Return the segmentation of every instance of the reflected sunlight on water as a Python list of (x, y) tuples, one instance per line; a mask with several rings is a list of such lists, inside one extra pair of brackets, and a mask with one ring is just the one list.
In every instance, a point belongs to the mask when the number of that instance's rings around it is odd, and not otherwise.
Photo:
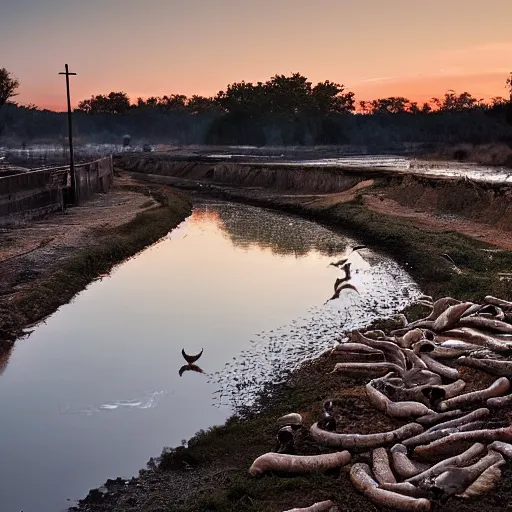
[[(114, 269), (112, 273), (91, 285), (36, 328), (32, 335), (16, 344), (13, 350), (0, 360), (0, 404), (3, 414), (0, 424), (0, 491), (3, 511), (50, 512), (67, 508), (72, 500), (85, 496), (89, 489), (100, 485), (109, 477), (135, 475), (150, 457), (158, 455), (164, 446), (175, 446), (201, 429), (224, 422), (239, 404), (250, 404), (263, 381), (278, 380), (304, 359), (312, 357), (334, 342), (344, 329), (368, 322), (374, 315), (395, 313), (418, 291), (408, 275), (394, 262), (368, 249), (350, 255), (352, 279), (361, 294), (349, 292), (324, 305), (332, 294), (334, 281), (342, 274), (328, 263), (341, 257), (356, 241), (311, 222), (257, 208), (217, 202), (198, 203), (192, 216), (161, 241)], [(183, 348), (190, 355), (205, 351), (197, 363), (205, 373), (179, 371), (186, 362), (180, 353)]]

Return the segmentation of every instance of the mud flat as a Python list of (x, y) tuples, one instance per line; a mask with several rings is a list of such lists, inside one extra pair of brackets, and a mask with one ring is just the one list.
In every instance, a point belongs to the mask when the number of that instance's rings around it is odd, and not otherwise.
[(143, 186), (125, 178), (117, 178), (112, 193), (97, 196), (85, 204), (12, 229), (1, 229), (0, 234), (0, 350), (8, 350), (25, 329), (53, 312), (60, 306), (66, 303), (92, 280), (109, 271), (112, 266), (156, 241), (180, 223), (191, 211), (191, 204), (183, 194), (174, 192), (167, 187)]

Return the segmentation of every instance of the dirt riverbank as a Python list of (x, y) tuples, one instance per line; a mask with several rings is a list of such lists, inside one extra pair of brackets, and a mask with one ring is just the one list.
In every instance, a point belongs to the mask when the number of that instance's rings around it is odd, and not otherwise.
[[(355, 491), (345, 469), (303, 477), (269, 476), (254, 480), (246, 472), (256, 457), (275, 448), (276, 418), (289, 412), (301, 412), (307, 428), (321, 416), (323, 401), (328, 398), (340, 400), (341, 406), (336, 412), (339, 432), (367, 433), (392, 429), (402, 424), (374, 410), (368, 402), (364, 390), (367, 379), (350, 379), (338, 374), (328, 374), (336, 361), (325, 356), (303, 365), (286, 383), (264, 389), (256, 407), (243, 411), (224, 425), (198, 434), (182, 447), (165, 451), (160, 459), (151, 459), (139, 476), (130, 480), (111, 480), (101, 489), (92, 491), (75, 510), (82, 512), (191, 511), (253, 511), (278, 512), (332, 498), (342, 511), (368, 512), (376, 510), (375, 506)], [(417, 188), (416, 193), (404, 194), (401, 182), (385, 179), (361, 179), (340, 192), (332, 194), (312, 194), (216, 184), (202, 180), (197, 181), (138, 172), (132, 175), (152, 182), (178, 185), (193, 194), (203, 194), (277, 209), (301, 215), (343, 230), (355, 233), (360, 240), (389, 253), (405, 266), (427, 292), (436, 296), (451, 295), (461, 299), (480, 299), (488, 293), (512, 300), (512, 288), (505, 274), (512, 266), (512, 256), (508, 223), (499, 231), (482, 212), (479, 217), (463, 206), (469, 197), (460, 195), (450, 202), (453, 190), (448, 189), (428, 198)], [(498, 512), (512, 497), (512, 467), (507, 463), (497, 489), (480, 500), (466, 502), (450, 500), (436, 509), (446, 512), (456, 509), (465, 512), (483, 509)], [(463, 369), (460, 376), (470, 383), (468, 391), (484, 388), (494, 379), (476, 370)], [(297, 435), (296, 448), (299, 454), (315, 454), (321, 452), (305, 428)], [(405, 312), (409, 320), (420, 318), (428, 311), (414, 306)], [(499, 417), (510, 424), (511, 412), (503, 408)], [(482, 206), (491, 200), (478, 191)], [(448, 208), (460, 210), (459, 215), (446, 213)]]
[(83, 205), (65, 210), (42, 219), (13, 228), (5, 228), (0, 231), (0, 350), (8, 350), (16, 338), (29, 326), (55, 311), (60, 306), (66, 303), (92, 280), (109, 271), (113, 265), (127, 258), (156, 241), (181, 222), (191, 211), (191, 204), (185, 196), (166, 187), (142, 185), (126, 177), (116, 177), (112, 193), (98, 195)]

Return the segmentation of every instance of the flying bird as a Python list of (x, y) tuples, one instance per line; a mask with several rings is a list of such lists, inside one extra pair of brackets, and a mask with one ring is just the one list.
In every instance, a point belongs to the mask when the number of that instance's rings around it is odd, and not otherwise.
[(192, 364), (188, 364), (183, 366), (179, 369), (179, 373), (180, 377), (182, 376), (184, 372), (189, 371), (193, 371), (199, 373), (206, 374), (199, 366)]
[(184, 349), (182, 349), (182, 355), (187, 362), (187, 363), (192, 364), (196, 362), (201, 356), (203, 352), (204, 349), (202, 349), (200, 353), (196, 355), (189, 355), (185, 353)]

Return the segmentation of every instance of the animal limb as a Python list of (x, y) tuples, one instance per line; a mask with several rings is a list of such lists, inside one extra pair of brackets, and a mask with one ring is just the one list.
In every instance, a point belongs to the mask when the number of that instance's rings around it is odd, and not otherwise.
[(384, 506), (394, 510), (407, 512), (411, 511), (420, 512), (425, 512), (430, 511), (430, 501), (423, 498), (418, 499), (396, 493), (379, 488), (378, 483), (372, 478), (371, 471), (368, 465), (359, 463), (353, 465), (350, 471), (350, 479), (354, 486), (370, 500), (377, 505)]
[(308, 473), (318, 471), (325, 471), (345, 465), (350, 460), (351, 456), (348, 451), (311, 456), (306, 456), (271, 453), (264, 454), (256, 459), (251, 466), (248, 473), (252, 476), (260, 475), (268, 471), (294, 473)]

